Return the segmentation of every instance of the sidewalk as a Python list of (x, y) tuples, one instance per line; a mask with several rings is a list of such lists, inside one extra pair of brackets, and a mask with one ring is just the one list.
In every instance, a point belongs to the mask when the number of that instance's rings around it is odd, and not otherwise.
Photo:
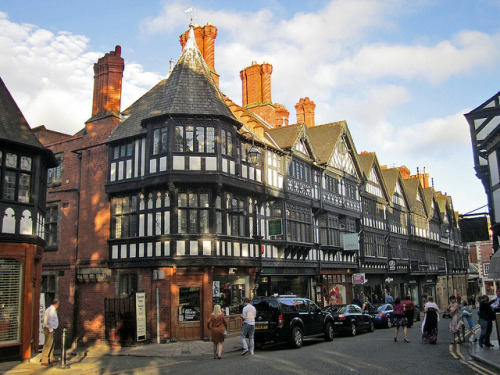
[[(17, 362), (0, 362), (0, 375), (7, 374), (51, 374), (76, 374), (101, 373), (101, 364), (98, 359), (104, 356), (124, 356), (147, 357), (156, 357), (178, 359), (196, 359), (196, 357), (205, 356), (209, 358), (213, 357), (213, 343), (210, 341), (203, 341), (186, 341), (162, 344), (148, 344), (131, 347), (110, 347), (106, 345), (97, 345), (87, 348), (79, 348), (68, 350), (66, 356), (66, 362), (69, 368), (65, 369), (61, 369), (61, 362), (55, 364), (49, 367), (40, 366), (41, 353), (26, 363)], [(240, 351), (242, 348), (239, 335), (232, 337), (226, 338), (223, 347), (223, 355), (233, 352)]]
[(494, 348), (485, 348), (487, 347), (480, 348), (477, 343), (470, 342), (469, 347), (469, 353), (471, 357), (475, 360), (489, 365), (495, 368), (500, 372), (500, 352), (499, 341), (495, 340), (491, 340), (492, 344), (494, 344)]

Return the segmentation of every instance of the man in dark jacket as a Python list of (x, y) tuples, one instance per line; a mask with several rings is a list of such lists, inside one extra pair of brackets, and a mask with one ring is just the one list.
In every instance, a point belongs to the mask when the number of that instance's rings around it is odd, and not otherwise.
[(483, 345), (487, 347), (493, 347), (493, 345), (490, 341), (490, 337), (492, 330), (493, 322), (495, 318), (495, 313), (490, 305), (496, 301), (494, 300), (489, 301), (488, 295), (484, 295), (480, 298), (478, 317), (479, 315), (479, 322), (481, 326), (481, 334), (479, 340), (479, 346), (483, 348)]

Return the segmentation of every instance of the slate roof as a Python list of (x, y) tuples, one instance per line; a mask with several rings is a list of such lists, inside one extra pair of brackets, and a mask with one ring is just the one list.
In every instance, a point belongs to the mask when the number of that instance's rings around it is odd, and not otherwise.
[(7, 88), (2, 79), (0, 77), (0, 140), (21, 144), (43, 150), (47, 150), (39, 141), (32, 131), (24, 116), (20, 110)]
[(394, 195), (398, 179), (400, 173), (399, 169), (395, 168), (390, 168), (392, 169), (382, 169), (382, 173), (387, 189), (389, 196), (389, 197), (392, 201), (393, 194)]
[(367, 179), (370, 174), (373, 164), (376, 158), (376, 154), (374, 153), (363, 153), (358, 155), (358, 157), (360, 164), (362, 172), (364, 173)]
[(410, 205), (413, 211), (416, 208), (418, 189), (420, 185), (420, 180), (417, 178), (413, 179), (407, 179), (403, 180), (405, 185), (405, 188), (407, 192)]
[(289, 126), (271, 129), (267, 130), (267, 135), (279, 145), (283, 149), (290, 149), (294, 145), (302, 130), (305, 125), (289, 125)]
[(123, 112), (124, 120), (120, 122), (110, 135), (109, 141), (135, 136), (141, 134), (146, 130), (142, 128), (143, 121), (165, 115), (194, 116), (208, 116), (223, 117), (239, 124), (237, 120), (225, 102), (224, 98), (217, 85), (212, 78), (210, 71), (196, 45), (193, 29), (191, 26), (188, 40), (181, 55), (169, 77), (160, 82)]

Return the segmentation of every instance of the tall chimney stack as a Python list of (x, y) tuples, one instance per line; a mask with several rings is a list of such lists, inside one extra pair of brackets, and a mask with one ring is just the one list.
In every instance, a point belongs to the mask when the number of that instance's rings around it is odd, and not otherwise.
[(124, 60), (121, 56), (121, 48), (118, 44), (113, 51), (107, 53), (94, 64), (94, 90), (92, 111), (92, 115), (109, 112), (120, 112), (121, 99), (122, 81), (124, 67)]
[(300, 99), (298, 103), (295, 105), (297, 116), (297, 124), (305, 124), (309, 128), (315, 126), (315, 103), (308, 98), (310, 97), (306, 97)]
[(247, 67), (240, 72), (240, 77), (242, 81), (242, 103), (245, 108), (260, 116), (271, 126), (275, 126), (276, 122), (276, 118), (275, 107), (272, 102), (271, 87), (271, 75), (273, 70), (273, 66), (266, 62), (259, 64), (254, 61), (251, 66)]

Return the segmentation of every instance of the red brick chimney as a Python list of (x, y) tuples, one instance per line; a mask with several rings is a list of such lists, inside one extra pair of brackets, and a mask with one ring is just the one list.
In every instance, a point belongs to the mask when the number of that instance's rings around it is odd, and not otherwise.
[(409, 170), (406, 166), (402, 166), (400, 169), (403, 179), (407, 180), (414, 179), (419, 179), (421, 187), (424, 188), (428, 188), (430, 187), (429, 182), (429, 174), (425, 173), (425, 169), (424, 167), (424, 172), (422, 173), (419, 172), (419, 168), (417, 168), (417, 174), (415, 175), (411, 175)]
[(107, 53), (94, 64), (94, 90), (92, 110), (92, 115), (113, 111), (120, 112), (121, 99), (122, 81), (124, 67), (124, 60), (121, 56), (121, 48), (118, 44), (113, 51)]
[(271, 76), (273, 69), (272, 65), (268, 63), (258, 64), (254, 61), (251, 66), (244, 69), (239, 73), (242, 81), (242, 102), (244, 107), (263, 118), (268, 123), (272, 126), (275, 126), (276, 116), (275, 111), (275, 107), (272, 103), (271, 88)]
[[(206, 23), (208, 24), (202, 27), (197, 24), (194, 28), (194, 33), (198, 48), (202, 54), (206, 63), (210, 70), (213, 78), (217, 85), (219, 85), (219, 75), (215, 71), (215, 40), (217, 36), (217, 28), (210, 23)], [(180, 42), (183, 50), (188, 38), (189, 31), (188, 29), (185, 33), (180, 36)]]
[(306, 97), (300, 99), (298, 103), (295, 105), (297, 116), (297, 124), (306, 124), (307, 128), (315, 126), (315, 103), (308, 98), (310, 97)]
[(404, 165), (400, 167), (400, 172), (402, 176), (403, 179), (406, 180), (410, 179), (410, 172), (409, 168)]
[(274, 104), (275, 108), (275, 126), (277, 127), (288, 126), (289, 122), (289, 112), (284, 105), (277, 103)]

